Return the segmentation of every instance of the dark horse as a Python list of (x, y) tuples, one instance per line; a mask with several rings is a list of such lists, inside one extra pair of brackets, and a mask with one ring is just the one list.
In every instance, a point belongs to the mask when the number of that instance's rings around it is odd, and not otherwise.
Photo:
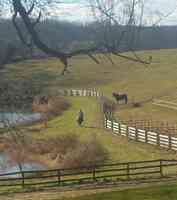
[(118, 102), (123, 100), (125, 103), (126, 105), (128, 102), (128, 98), (127, 94), (126, 94), (112, 93), (113, 96), (116, 100)]

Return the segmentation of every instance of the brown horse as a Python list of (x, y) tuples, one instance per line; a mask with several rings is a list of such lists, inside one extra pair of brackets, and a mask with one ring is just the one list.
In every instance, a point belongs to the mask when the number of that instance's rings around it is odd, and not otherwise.
[(112, 95), (116, 100), (119, 104), (119, 101), (124, 101), (126, 105), (128, 102), (128, 98), (127, 94), (126, 94), (112, 93)]

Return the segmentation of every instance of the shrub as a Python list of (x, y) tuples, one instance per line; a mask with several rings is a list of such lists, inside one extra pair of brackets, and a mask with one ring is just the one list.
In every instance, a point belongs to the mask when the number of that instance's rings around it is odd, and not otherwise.
[(33, 103), (32, 108), (33, 106), (33, 111), (38, 112), (44, 113), (50, 115), (57, 115), (62, 114), (63, 111), (67, 110), (70, 106), (70, 104), (65, 98), (61, 97), (48, 97), (42, 96), (44, 97), (35, 97)]
[(101, 143), (98, 140), (92, 139), (90, 141), (86, 142), (80, 142), (80, 144), (73, 149), (72, 148), (69, 152), (68, 150), (61, 161), (60, 159), (60, 164), (63, 168), (72, 167), (72, 168), (84, 166), (93, 166), (97, 164), (101, 164), (105, 162), (108, 158), (108, 153)]
[(142, 106), (140, 102), (134, 102), (133, 105), (133, 107), (137, 108)]
[(9, 156), (14, 163), (22, 163), (30, 161), (35, 161), (40, 163), (46, 166), (57, 168), (73, 168), (85, 166), (91, 166), (104, 163), (108, 158), (108, 152), (103, 146), (97, 139), (93, 138), (86, 142), (81, 141), (74, 133), (70, 135), (60, 136), (59, 137), (46, 140), (39, 140), (37, 141), (30, 138), (30, 142), (19, 141), (13, 140), (8, 140), (5, 151)]

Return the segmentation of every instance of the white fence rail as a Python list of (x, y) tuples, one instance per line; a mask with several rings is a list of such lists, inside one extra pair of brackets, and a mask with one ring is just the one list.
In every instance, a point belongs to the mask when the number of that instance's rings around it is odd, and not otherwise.
[(61, 95), (66, 96), (88, 96), (86, 97), (90, 96), (95, 97), (99, 97), (103, 95), (95, 89), (63, 89), (65, 90), (60, 90), (57, 92)]
[(165, 135), (149, 131), (139, 129), (132, 127), (130, 127), (124, 124), (106, 119), (105, 120), (105, 128), (108, 129), (112, 130), (115, 134), (125, 136), (130, 139), (136, 141), (158, 146), (163, 148), (170, 149), (176, 151), (177, 151), (177, 137), (174, 137), (169, 135)]

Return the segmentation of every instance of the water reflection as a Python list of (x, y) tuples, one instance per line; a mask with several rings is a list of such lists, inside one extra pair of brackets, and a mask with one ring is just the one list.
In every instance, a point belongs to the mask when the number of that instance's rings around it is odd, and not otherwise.
[(42, 117), (40, 113), (16, 113), (4, 112), (0, 112), (0, 128), (3, 128), (4, 126), (20, 124), (26, 124), (34, 122), (39, 121)]
[[(10, 158), (4, 153), (0, 153), (0, 174), (3, 174), (15, 172), (19, 172), (20, 170), (18, 164), (14, 164), (12, 165), (11, 161), (10, 163)], [(31, 162), (27, 162), (22, 164), (22, 170), (25, 171), (33, 171), (45, 169), (41, 164), (33, 162), (29, 163)], [(12, 177), (12, 176), (13, 175), (9, 176)]]

